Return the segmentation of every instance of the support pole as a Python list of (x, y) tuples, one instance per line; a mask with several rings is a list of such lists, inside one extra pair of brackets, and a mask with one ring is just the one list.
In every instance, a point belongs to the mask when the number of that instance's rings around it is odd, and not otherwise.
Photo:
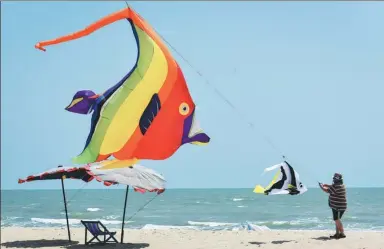
[(129, 185), (127, 185), (126, 190), (125, 201), (123, 215), (122, 225), (121, 232), (121, 242), (119, 243), (123, 243), (124, 235), (124, 229), (125, 221), (125, 217), (127, 202), (128, 197)]
[[(67, 205), (65, 192), (64, 183), (64, 178), (63, 180), (64, 175), (64, 173), (61, 178), (62, 191), (64, 202), (66, 218), (67, 228), (69, 242), (71, 242), (71, 236), (70, 232), (68, 216)], [(63, 166), (58, 166), (59, 168)]]

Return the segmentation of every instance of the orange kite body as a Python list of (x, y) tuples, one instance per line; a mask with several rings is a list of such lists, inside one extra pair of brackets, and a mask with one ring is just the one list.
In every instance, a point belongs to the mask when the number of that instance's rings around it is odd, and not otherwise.
[(138, 160), (142, 159), (161, 160), (168, 158), (174, 154), (180, 146), (187, 143), (204, 144), (209, 142), (210, 138), (199, 129), (195, 121), (195, 104), (192, 99), (182, 72), (179, 66), (165, 45), (152, 27), (131, 8), (126, 8), (122, 10), (103, 18), (84, 29), (75, 33), (52, 40), (40, 42), (35, 45), (36, 48), (45, 51), (46, 46), (57, 44), (77, 39), (86, 36), (103, 27), (119, 20), (125, 19), (129, 21), (136, 39), (138, 50), (137, 61), (131, 71), (120, 81), (102, 94), (98, 95), (89, 90), (82, 90), (77, 93), (66, 110), (76, 113), (86, 114), (93, 111), (90, 131), (83, 152), (72, 160), (80, 164), (100, 161), (112, 156), (120, 160)]

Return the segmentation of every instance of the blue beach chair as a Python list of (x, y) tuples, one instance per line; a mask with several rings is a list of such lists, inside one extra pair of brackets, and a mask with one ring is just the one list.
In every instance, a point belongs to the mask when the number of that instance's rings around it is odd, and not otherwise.
[[(109, 242), (114, 243), (118, 243), (118, 242), (114, 236), (117, 232), (111, 232), (99, 221), (87, 221), (81, 220), (81, 222), (85, 227), (85, 245), (89, 245), (92, 241), (96, 239), (98, 242), (93, 242), (96, 243), (100, 243), (104, 244)], [(89, 231), (93, 236), (88, 242), (87, 240), (87, 231)], [(103, 236), (103, 240), (101, 240), (97, 237), (102, 236)], [(102, 231), (100, 228), (101, 226), (103, 229)], [(113, 239), (113, 241), (109, 240)]]

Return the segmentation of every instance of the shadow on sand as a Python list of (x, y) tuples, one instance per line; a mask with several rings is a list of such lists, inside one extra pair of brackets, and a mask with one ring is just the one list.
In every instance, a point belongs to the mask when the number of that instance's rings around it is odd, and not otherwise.
[[(271, 241), (271, 244), (281, 244), (290, 242), (294, 242), (294, 240), (278, 240), (276, 241)], [(256, 245), (260, 247), (260, 246), (268, 243), (265, 242), (249, 242), (249, 244)]]
[(333, 240), (329, 237), (325, 236), (320, 236), (322, 237), (312, 238), (311, 239), (315, 240), (324, 241)]
[(66, 246), (66, 248), (71, 249), (83, 249), (91, 247), (92, 249), (96, 248), (100, 248), (106, 249), (110, 248), (119, 249), (140, 249), (144, 248), (149, 247), (149, 244), (147, 243), (109, 243), (105, 244), (95, 244), (87, 245), (81, 244)]
[(24, 240), (26, 241), (21, 241), (5, 242), (0, 245), (5, 247), (24, 248), (28, 248), (26, 247), (33, 248), (51, 247), (68, 246), (76, 245), (80, 242), (74, 241), (70, 242), (67, 240)]
[(249, 242), (249, 244), (256, 245), (258, 245), (260, 247), (262, 245), (267, 243), (263, 242)]
[(275, 244), (281, 244), (286, 243), (293, 242), (293, 240), (276, 240), (278, 241), (273, 241), (270, 243)]
[(91, 247), (94, 248), (101, 248), (106, 249), (110, 248), (123, 249), (140, 249), (144, 248), (149, 247), (149, 243), (117, 243), (97, 244), (93, 244), (89, 245), (81, 244), (77, 241), (70, 242), (67, 240), (24, 240), (26, 241), (21, 241), (5, 242), (1, 244), (1, 247), (8, 248), (6, 247), (21, 248), (33, 248), (56, 247), (62, 247), (70, 249), (83, 249)]

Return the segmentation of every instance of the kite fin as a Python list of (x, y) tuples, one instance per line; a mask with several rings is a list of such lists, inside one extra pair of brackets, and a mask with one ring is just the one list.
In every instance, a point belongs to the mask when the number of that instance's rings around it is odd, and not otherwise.
[(270, 193), (265, 191), (268, 190), (272, 187), (272, 186), (277, 180), (280, 174), (280, 171), (278, 171), (274, 176), (272, 180), (268, 186), (266, 187), (265, 188), (260, 185), (256, 185), (256, 186), (253, 191), (255, 193), (268, 195)]
[(112, 159), (114, 160), (104, 161), (101, 163), (102, 167), (100, 167), (100, 170), (106, 170), (110, 169), (123, 168), (127, 167), (132, 166), (137, 163), (139, 162), (139, 160), (135, 158), (131, 159), (125, 160)]
[(264, 189), (261, 185), (257, 185), (254, 189), (253, 192), (255, 193), (264, 194), (265, 188)]

